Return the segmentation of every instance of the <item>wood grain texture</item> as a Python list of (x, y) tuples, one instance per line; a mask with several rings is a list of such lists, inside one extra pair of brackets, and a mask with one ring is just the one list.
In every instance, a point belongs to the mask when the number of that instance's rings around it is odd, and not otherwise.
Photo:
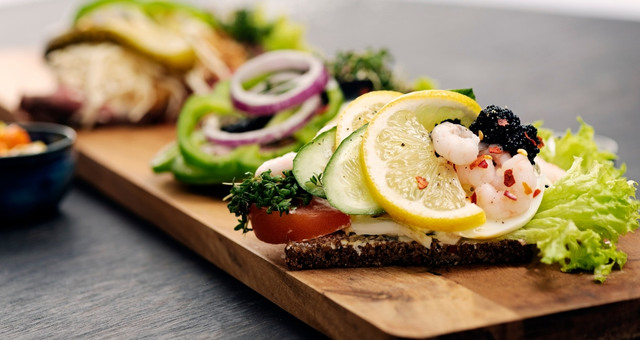
[[(449, 335), (468, 336), (488, 335), (503, 338), (566, 336), (584, 336), (599, 333), (604, 336), (615, 330), (618, 335), (640, 335), (640, 325), (637, 320), (640, 303), (640, 237), (636, 234), (626, 235), (619, 246), (629, 254), (629, 260), (623, 271), (614, 272), (604, 285), (594, 283), (590, 274), (566, 274), (553, 267), (535, 263), (523, 266), (474, 266), (442, 269), (424, 268), (374, 268), (292, 271), (286, 270), (282, 257), (282, 246), (262, 244), (251, 234), (244, 235), (233, 230), (235, 220), (221, 200), (229, 188), (220, 187), (207, 192), (193, 190), (177, 183), (168, 174), (156, 175), (150, 169), (148, 163), (155, 152), (174, 138), (173, 125), (139, 128), (115, 127), (80, 133), (77, 149), (79, 158), (78, 175), (94, 185), (110, 197), (157, 226), (214, 264), (294, 315), (333, 338), (349, 338), (357, 335), (372, 337), (430, 338)], [(617, 318), (615, 329), (609, 326), (611, 319), (601, 316), (602, 311)], [(566, 320), (565, 325), (547, 321), (551, 318)], [(589, 326), (574, 327), (582, 322)]]

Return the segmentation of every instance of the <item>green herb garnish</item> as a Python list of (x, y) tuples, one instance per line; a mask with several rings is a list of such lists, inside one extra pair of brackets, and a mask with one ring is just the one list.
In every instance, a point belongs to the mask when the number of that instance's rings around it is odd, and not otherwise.
[(322, 173), (318, 174), (314, 174), (305, 184), (309, 186), (309, 187), (322, 188), (323, 186), (323, 182)]
[(251, 206), (255, 204), (259, 208), (266, 208), (269, 214), (277, 210), (281, 215), (284, 213), (288, 214), (291, 209), (296, 206), (309, 204), (313, 196), (299, 186), (291, 170), (287, 170), (283, 172), (284, 176), (272, 176), (270, 170), (255, 178), (250, 172), (246, 174), (247, 178), (241, 183), (234, 185), (225, 200), (230, 199), (227, 205), (230, 212), (240, 217), (234, 230), (241, 230), (245, 233), (252, 230), (248, 225), (248, 217)]
[(327, 62), (328, 68), (334, 77), (348, 92), (349, 84), (356, 87), (356, 96), (362, 94), (362, 90), (372, 91), (381, 90), (392, 90), (402, 92), (409, 92), (419, 90), (425, 90), (437, 88), (437, 82), (434, 80), (425, 76), (420, 77), (412, 82), (410, 82), (397, 76), (398, 72), (393, 70), (393, 58), (387, 49), (383, 48), (378, 50), (368, 49), (362, 52), (346, 51), (338, 52), (334, 60)]
[(361, 81), (370, 81), (374, 90), (396, 90), (399, 86), (404, 88), (404, 84), (397, 84), (393, 77), (393, 73), (390, 66), (394, 60), (386, 48), (376, 51), (369, 49), (361, 53), (356, 53), (351, 51), (343, 52), (338, 52), (335, 61), (331, 62), (329, 66), (333, 74), (338, 82), (343, 83)]

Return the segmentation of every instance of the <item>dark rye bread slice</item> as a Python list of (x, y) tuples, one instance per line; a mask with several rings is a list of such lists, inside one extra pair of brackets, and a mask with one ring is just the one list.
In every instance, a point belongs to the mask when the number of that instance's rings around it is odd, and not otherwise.
[(515, 240), (485, 241), (463, 240), (454, 245), (444, 244), (434, 239), (430, 249), (414, 241), (408, 242), (400, 240), (396, 237), (376, 235), (370, 236), (347, 234), (341, 231), (322, 237), (305, 241), (288, 243), (285, 248), (285, 261), (288, 267), (293, 270), (333, 268), (375, 267), (398, 265), (403, 266), (414, 266), (445, 267), (458, 265), (479, 264), (516, 264), (529, 262), (537, 252), (536, 246)]

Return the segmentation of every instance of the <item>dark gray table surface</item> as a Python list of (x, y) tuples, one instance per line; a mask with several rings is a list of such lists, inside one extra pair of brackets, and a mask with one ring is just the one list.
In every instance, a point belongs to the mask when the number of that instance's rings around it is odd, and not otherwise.
[(78, 181), (61, 205), (59, 214), (27, 225), (0, 228), (0, 339), (30, 338), (128, 338), (132, 337), (169, 338), (295, 338), (322, 337), (317, 332), (158, 230), (112, 203), (86, 184)]
[[(0, 226), (0, 338), (275, 338), (299, 338), (322, 337), (318, 333), (149, 224), (114, 203), (78, 179), (61, 205), (59, 214), (21, 226)], [(620, 161), (627, 163), (629, 179), (640, 180), (640, 138), (636, 131), (640, 123), (640, 22), (602, 19), (468, 7), (443, 6), (412, 1), (348, 1), (333, 0), (309, 2), (274, 1), (275, 5), (286, 8), (293, 19), (306, 23), (308, 41), (331, 57), (338, 50), (387, 47), (393, 54), (400, 72), (407, 78), (427, 75), (437, 79), (442, 88), (474, 87), (480, 105), (507, 105), (526, 122), (542, 119), (547, 127), (559, 130), (577, 127), (576, 115), (595, 126), (597, 133), (614, 138), (618, 142)], [(27, 46), (43, 42), (50, 29), (72, 5), (62, 1), (50, 1), (0, 10), (0, 47)]]

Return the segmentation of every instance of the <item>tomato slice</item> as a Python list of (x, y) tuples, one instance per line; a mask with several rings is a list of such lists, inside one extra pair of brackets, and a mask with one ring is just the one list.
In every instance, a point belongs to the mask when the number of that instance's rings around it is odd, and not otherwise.
[(322, 199), (314, 198), (309, 205), (297, 207), (296, 209), (292, 209), (288, 214), (280, 214), (277, 210), (268, 215), (265, 208), (258, 208), (253, 204), (250, 209), (249, 218), (256, 237), (260, 240), (267, 243), (277, 244), (286, 243), (290, 241), (300, 241), (314, 238), (326, 235), (349, 226), (351, 221), (349, 215), (343, 213), (329, 205), (327, 201)]

